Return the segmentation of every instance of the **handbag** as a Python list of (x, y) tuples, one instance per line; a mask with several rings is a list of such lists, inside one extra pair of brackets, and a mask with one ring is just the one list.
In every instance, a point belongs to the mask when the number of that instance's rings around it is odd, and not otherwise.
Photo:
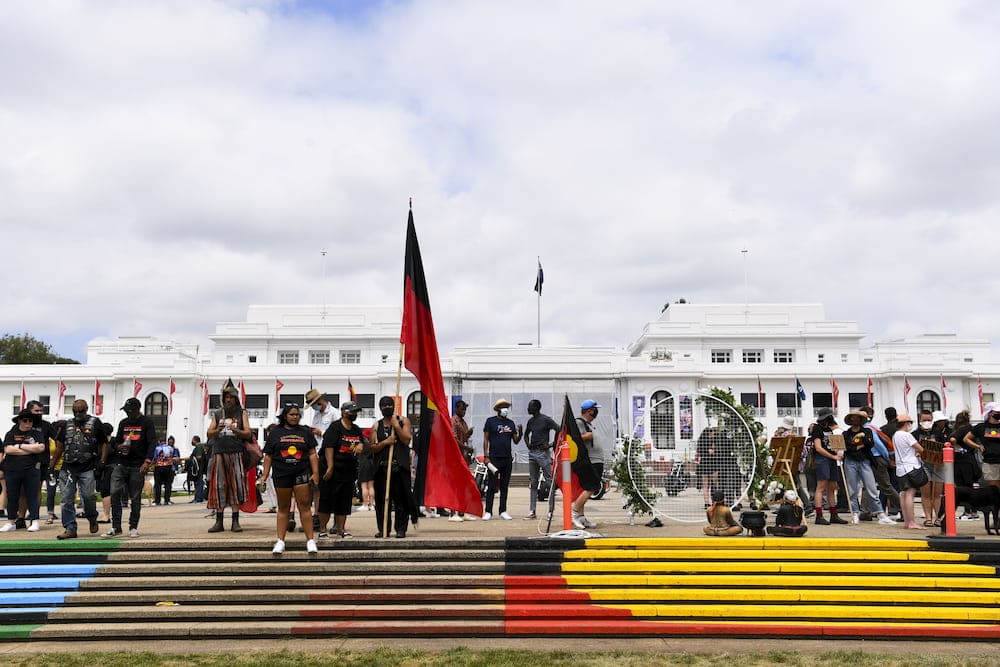
[(930, 480), (930, 479), (924, 467), (921, 466), (908, 472), (904, 476), (911, 488), (920, 488), (926, 485)]

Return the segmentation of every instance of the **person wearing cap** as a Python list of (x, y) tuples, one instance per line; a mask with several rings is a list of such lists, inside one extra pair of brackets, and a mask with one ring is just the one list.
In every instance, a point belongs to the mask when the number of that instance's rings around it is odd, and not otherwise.
[(26, 509), (25, 518), (28, 523), (27, 530), (34, 533), (40, 529), (38, 518), (40, 501), (39, 496), (41, 484), (40, 464), (43, 453), (48, 447), (46, 434), (39, 426), (40, 419), (29, 409), (25, 407), (12, 420), (14, 425), (3, 439), (3, 455), (0, 467), (4, 474), (4, 481), (7, 492), (7, 522), (0, 528), (0, 532), (13, 531), (17, 526), (16, 520), (20, 498), (24, 498)]
[(507, 510), (509, 484), (513, 466), (513, 454), (512, 445), (520, 442), (524, 430), (508, 417), (511, 406), (509, 399), (501, 398), (496, 401), (493, 408), (497, 414), (486, 419), (483, 429), (483, 440), (484, 462), (490, 469), (489, 484), (485, 500), (485, 512), (482, 518), (486, 522), (493, 517), (494, 500), (498, 487), (500, 492), (499, 517), (504, 520), (511, 520), (512, 517)]
[(894, 525), (895, 523), (884, 511), (878, 495), (877, 486), (871, 464), (874, 442), (872, 433), (863, 426), (867, 421), (867, 415), (859, 410), (853, 410), (846, 415), (845, 420), (849, 427), (844, 433), (845, 448), (844, 453), (844, 464), (853, 524), (860, 523), (860, 509), (859, 496), (863, 488), (869, 509), (878, 516), (879, 523), (883, 525)]
[(985, 481), (992, 486), (1000, 486), (1000, 402), (991, 402), (986, 405), (983, 417), (984, 421), (972, 428), (971, 437), (966, 437), (964, 441), (974, 443), (980, 447), (983, 455), (982, 475)]
[(551, 493), (552, 448), (554, 440), (552, 436), (559, 432), (560, 427), (551, 417), (541, 412), (541, 402), (536, 399), (531, 399), (528, 404), (527, 409), (530, 416), (526, 423), (524, 433), (529, 459), (529, 512), (525, 519), (532, 520), (537, 518), (536, 510), (539, 482), (540, 476), (549, 487)]
[(152, 463), (155, 449), (158, 443), (155, 427), (152, 420), (141, 413), (141, 402), (136, 398), (129, 398), (120, 409), (126, 413), (126, 417), (120, 421), (113, 441), (105, 444), (101, 460), (111, 465), (110, 489), (111, 493), (112, 527), (104, 536), (113, 537), (122, 534), (122, 503), (127, 498), (129, 502), (129, 537), (137, 537), (142, 505), (142, 491), (146, 474)]
[(382, 418), (373, 425), (372, 442), (365, 445), (366, 449), (373, 457), (375, 468), (374, 486), (377, 529), (376, 538), (388, 536), (389, 526), (393, 527), (396, 538), (405, 539), (409, 519), (416, 516), (410, 487), (411, 473), (409, 445), (412, 437), (411, 421), (406, 417), (395, 414), (395, 399), (391, 396), (384, 396), (378, 401)]
[(319, 508), (320, 538), (325, 536), (330, 514), (334, 515), (334, 524), (333, 533), (343, 539), (351, 538), (351, 534), (346, 531), (346, 520), (352, 509), (352, 503), (358, 475), (358, 459), (362, 454), (367, 443), (361, 429), (355, 423), (361, 411), (360, 405), (354, 401), (349, 401), (342, 404), (340, 409), (341, 419), (331, 424), (324, 435), (322, 445), (322, 452), (326, 462)]
[[(305, 393), (305, 406), (312, 409), (312, 431), (318, 442), (322, 442), (325, 433), (330, 426), (341, 418), (339, 411), (331, 404), (324, 393), (312, 387)], [(322, 497), (322, 489), (318, 487), (313, 494), (313, 528), (318, 531), (320, 527), (320, 501)], [(319, 458), (321, 480), (325, 473), (326, 460), (322, 454)]]
[(212, 440), (211, 455), (208, 468), (208, 497), (207, 508), (215, 510), (215, 522), (207, 531), (213, 533), (224, 531), (224, 507), (231, 507), (231, 532), (243, 532), (239, 520), (239, 506), (247, 499), (247, 488), (243, 454), (246, 449), (245, 443), (252, 439), (247, 411), (239, 404), (239, 392), (229, 379), (222, 388), (222, 407), (214, 413), (206, 434)]
[(743, 531), (742, 526), (736, 521), (730, 508), (725, 502), (725, 492), (721, 489), (714, 489), (711, 494), (712, 503), (706, 510), (708, 525), (703, 527), (703, 532), (709, 536), (733, 536), (740, 535)]
[(918, 487), (925, 485), (927, 477), (919, 457), (923, 450), (919, 443), (909, 431), (913, 424), (913, 418), (904, 412), (896, 417), (897, 429), (893, 436), (893, 442), (896, 459), (896, 472), (901, 488), (901, 508), (904, 528), (922, 530), (927, 528), (916, 522), (914, 509), (914, 498)]
[(582, 489), (580, 493), (573, 501), (571, 508), (572, 521), (575, 527), (582, 530), (596, 527), (595, 523), (589, 520), (585, 515), (585, 505), (592, 495), (598, 491), (602, 483), (603, 465), (603, 457), (601, 448), (597, 445), (597, 441), (592, 424), (597, 417), (602, 406), (592, 399), (581, 402), (581, 415), (575, 419), (580, 432), (582, 443), (592, 461), (600, 461), (600, 467), (592, 463), (591, 467), (593, 476), (577, 474)]
[(768, 534), (775, 536), (802, 537), (807, 531), (807, 526), (803, 522), (804, 511), (799, 502), (799, 497), (795, 490), (789, 489), (784, 494), (782, 503), (779, 507), (775, 519), (775, 525), (765, 527)]
[(312, 526), (310, 504), (310, 483), (318, 485), (319, 479), (318, 457), (316, 452), (318, 444), (310, 428), (300, 423), (302, 413), (298, 404), (288, 403), (278, 416), (278, 423), (268, 431), (263, 451), (263, 466), (261, 480), (267, 480), (270, 473), (276, 496), (276, 540), (271, 553), (278, 555), (284, 553), (286, 533), (289, 527), (289, 514), (293, 497), (303, 519), (303, 527), (307, 537), (306, 549), (309, 554), (318, 553)]
[[(839, 466), (843, 458), (843, 452), (835, 452), (830, 445), (830, 436), (836, 425), (836, 419), (833, 410), (829, 408), (821, 408), (817, 415), (817, 421), (810, 433), (808, 442), (813, 448), (815, 461), (816, 491), (814, 503), (816, 525), (847, 524), (846, 520), (840, 518), (838, 514), (836, 493), (840, 475)], [(823, 503), (825, 497), (831, 515), (829, 521), (823, 517)]]

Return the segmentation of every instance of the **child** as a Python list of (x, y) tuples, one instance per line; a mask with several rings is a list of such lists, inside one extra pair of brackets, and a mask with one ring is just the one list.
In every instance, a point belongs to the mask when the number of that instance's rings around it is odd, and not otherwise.
[(730, 509), (724, 502), (724, 493), (721, 489), (713, 490), (711, 497), (713, 502), (706, 512), (709, 525), (704, 527), (704, 533), (709, 536), (733, 536), (741, 534), (743, 529), (736, 521)]
[(799, 498), (795, 490), (788, 490), (784, 495), (783, 501), (777, 512), (774, 526), (768, 526), (766, 529), (769, 535), (799, 537), (805, 534), (807, 530), (807, 526), (803, 524), (803, 509), (798, 503)]

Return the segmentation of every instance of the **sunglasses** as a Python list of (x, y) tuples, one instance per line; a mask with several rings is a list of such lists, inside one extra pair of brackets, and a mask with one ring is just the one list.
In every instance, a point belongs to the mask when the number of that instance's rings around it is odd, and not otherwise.
[(290, 403), (285, 403), (284, 406), (286, 408), (300, 408), (301, 406), (300, 404), (292, 402), (288, 402)]
[(24, 422), (33, 423), (34, 419), (29, 417), (27, 418), (19, 418), (18, 422)]

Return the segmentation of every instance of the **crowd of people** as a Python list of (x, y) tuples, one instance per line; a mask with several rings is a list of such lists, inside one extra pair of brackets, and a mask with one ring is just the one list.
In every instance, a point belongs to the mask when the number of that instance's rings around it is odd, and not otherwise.
[[(131, 397), (120, 407), (125, 415), (116, 428), (89, 414), (87, 401), (75, 401), (71, 419), (48, 423), (41, 403), (32, 400), (13, 420), (14, 425), (6, 435), (0, 465), (4, 519), (0, 531), (39, 530), (40, 491), (46, 484), (50, 523), (54, 522), (55, 489), (61, 491), (61, 539), (78, 538), (78, 518), (86, 519), (90, 534), (101, 533), (100, 523), (108, 524), (104, 537), (124, 536), (126, 509), (128, 537), (138, 537), (146, 478), (152, 472), (152, 505), (171, 505), (176, 474), (183, 472), (194, 503), (205, 503), (214, 520), (207, 532), (224, 532), (227, 507), (230, 532), (241, 532), (240, 508), (255, 509), (262, 500), (276, 516), (275, 554), (284, 553), (287, 534), (295, 529), (297, 519), (305, 535), (307, 553), (318, 552), (317, 539), (352, 537), (346, 522), (353, 511), (374, 511), (378, 530), (374, 537), (406, 538), (408, 527), (423, 517), (449, 516), (451, 521), (475, 520), (475, 516), (422, 505), (421, 489), (414, 488), (413, 426), (406, 416), (396, 414), (396, 401), (391, 395), (379, 399), (379, 417), (369, 429), (356, 425), (362, 407), (352, 400), (336, 409), (318, 389), (306, 392), (304, 404), (287, 403), (264, 433), (261, 448), (231, 379), (221, 388), (220, 407), (211, 413), (206, 442), (194, 435), (191, 454), (183, 459), (172, 436), (159, 443), (153, 420), (142, 414), (140, 400)], [(509, 401), (500, 398), (482, 428), (481, 450), (474, 443), (474, 430), (464, 421), (468, 404), (458, 400), (452, 420), (453, 432), (469, 466), (485, 465), (489, 471), (482, 520), (513, 520), (507, 503), (514, 458), (513, 446), (524, 438), (529, 452), (530, 501), (524, 519), (536, 519), (539, 488), (551, 488), (553, 449), (560, 425), (541, 411), (541, 401), (530, 400), (525, 425), (514, 422)], [(601, 407), (594, 400), (583, 401), (576, 424), (593, 463), (592, 474), (579, 475), (583, 490), (573, 502), (573, 525), (582, 529), (596, 526), (585, 515), (586, 501), (598, 488), (603, 472), (604, 447), (591, 426)], [(103, 515), (98, 512), (97, 494), (102, 497)], [(256, 485), (248, 471), (259, 471)], [(313, 411), (307, 425), (305, 410)]]

